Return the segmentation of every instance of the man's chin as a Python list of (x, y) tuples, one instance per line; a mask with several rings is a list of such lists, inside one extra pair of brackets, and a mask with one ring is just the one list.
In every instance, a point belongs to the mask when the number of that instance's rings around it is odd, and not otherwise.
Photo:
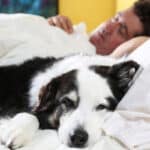
[(108, 55), (112, 53), (112, 50), (102, 49), (103, 48), (99, 49), (101, 48), (96, 48), (96, 54), (102, 55), (106, 56), (104, 55)]

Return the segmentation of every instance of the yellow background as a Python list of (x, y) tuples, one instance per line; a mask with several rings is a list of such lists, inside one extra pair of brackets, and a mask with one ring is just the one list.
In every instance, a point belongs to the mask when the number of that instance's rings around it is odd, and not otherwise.
[(116, 7), (116, 11), (120, 11), (120, 10), (128, 8), (128, 7), (132, 6), (132, 4), (137, 0), (117, 0)]
[(72, 20), (73, 24), (76, 24), (82, 21), (83, 21), (87, 24), (88, 30), (89, 31), (90, 31), (107, 19), (112, 17), (116, 12), (126, 8), (132, 5), (132, 3), (136, 0), (59, 0), (59, 14), (67, 16)]

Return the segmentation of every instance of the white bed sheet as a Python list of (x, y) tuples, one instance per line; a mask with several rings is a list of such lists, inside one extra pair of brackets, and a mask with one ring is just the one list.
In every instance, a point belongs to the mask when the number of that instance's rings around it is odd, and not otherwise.
[[(26, 15), (22, 14), (14, 15), (0, 15), (0, 54), (1, 58), (0, 61), (0, 65), (14, 64), (23, 62), (25, 59), (34, 57), (35, 56), (42, 56), (40, 57), (53, 56), (58, 57), (79, 52), (84, 53), (91, 54), (95, 54), (95, 48), (88, 42), (88, 38), (85, 32), (85, 29), (83, 24), (76, 27), (76, 33), (73, 35), (69, 35), (60, 29), (53, 27), (49, 26), (45, 19), (41, 17), (36, 17), (32, 15)], [(144, 133), (149, 130), (149, 115), (148, 98), (146, 103), (142, 98), (142, 105), (142, 109), (137, 108), (137, 103), (139, 103), (139, 108), (141, 105), (141, 99), (137, 102), (134, 102), (137, 100), (137, 96), (135, 93), (133, 97), (128, 98), (127, 95), (123, 101), (119, 104), (118, 109), (106, 123), (104, 129), (108, 135), (101, 138), (103, 139), (91, 147), (83, 150), (112, 150), (135, 149), (142, 149), (143, 147), (147, 147), (150, 149), (149, 141), (150, 137), (150, 133), (146, 134)], [(21, 150), (43, 150), (76, 150), (69, 148), (65, 147), (65, 145), (61, 144), (59, 140), (55, 131), (49, 130), (45, 130), (43, 131), (39, 130), (36, 134), (32, 141), (28, 143), (25, 147), (18, 149)], [(139, 47), (137, 51), (128, 57), (128, 59), (133, 59), (137, 61), (141, 64), (146, 68), (149, 68), (150, 61), (149, 59), (150, 54), (149, 50), (150, 44), (150, 39), (146, 43)], [(1, 146), (0, 145), (0, 150), (7, 149)], [(147, 113), (144, 109), (148, 109)]]

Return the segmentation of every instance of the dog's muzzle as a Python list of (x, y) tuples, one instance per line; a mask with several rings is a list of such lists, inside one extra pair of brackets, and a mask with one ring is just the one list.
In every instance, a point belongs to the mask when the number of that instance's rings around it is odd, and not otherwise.
[(79, 148), (85, 147), (86, 144), (88, 140), (88, 134), (85, 130), (81, 128), (77, 128), (71, 136), (70, 134), (70, 147), (81, 147)]

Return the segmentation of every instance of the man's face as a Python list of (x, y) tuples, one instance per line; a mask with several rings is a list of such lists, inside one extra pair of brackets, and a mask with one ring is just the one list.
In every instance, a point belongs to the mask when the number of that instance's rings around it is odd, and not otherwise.
[(124, 42), (130, 39), (138, 34), (140, 34), (143, 32), (143, 28), (142, 24), (139, 19), (138, 16), (135, 15), (132, 8), (131, 8), (124, 11), (117, 13), (117, 15), (113, 18), (103, 23), (99, 26), (91, 33), (90, 37), (90, 41), (96, 48), (96, 53), (98, 54), (105, 55), (109, 54), (118, 46)]

